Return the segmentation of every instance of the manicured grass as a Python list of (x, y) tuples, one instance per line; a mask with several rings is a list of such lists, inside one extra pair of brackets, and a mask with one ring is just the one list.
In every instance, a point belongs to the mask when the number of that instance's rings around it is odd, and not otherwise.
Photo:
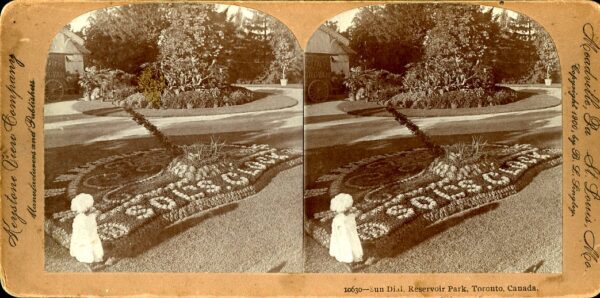
[[(253, 101), (245, 104), (233, 106), (227, 106), (215, 108), (179, 109), (154, 109), (140, 108), (135, 110), (147, 117), (169, 117), (192, 116), (199, 116), (216, 115), (241, 113), (281, 109), (294, 106), (299, 102), (290, 97), (279, 94), (274, 90), (259, 90), (255, 92), (259, 98)], [(81, 113), (96, 116), (115, 116), (130, 117), (122, 108), (114, 106), (111, 102), (87, 101), (76, 102), (73, 108)]]
[[(561, 104), (561, 99), (550, 95), (546, 94), (545, 90), (531, 88), (533, 89), (525, 89), (517, 91), (521, 99), (515, 102), (505, 105), (489, 106), (478, 108), (435, 109), (397, 109), (402, 113), (410, 117), (428, 117), (451, 116), (477, 115), (532, 110), (553, 107)], [(385, 109), (376, 103), (372, 102), (358, 101), (351, 102), (346, 100), (337, 107), (350, 115), (384, 117), (393, 117)]]

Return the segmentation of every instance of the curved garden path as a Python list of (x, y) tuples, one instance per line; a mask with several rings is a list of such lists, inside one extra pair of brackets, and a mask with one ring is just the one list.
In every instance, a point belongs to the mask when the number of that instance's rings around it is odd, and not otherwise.
[[(269, 89), (280, 90), (284, 96), (290, 97), (296, 100), (298, 104), (284, 109), (215, 115), (171, 117), (152, 117), (148, 119), (167, 135), (204, 134), (217, 134), (227, 132), (239, 132), (270, 128), (275, 129), (302, 127), (302, 89), (293, 88), (259, 87), (247, 87), (254, 90)], [(45, 129), (45, 147), (50, 148), (78, 144), (90, 144), (96, 142), (148, 136), (147, 131), (127, 117), (99, 116), (86, 115), (72, 108), (78, 101), (61, 102), (44, 105)]]

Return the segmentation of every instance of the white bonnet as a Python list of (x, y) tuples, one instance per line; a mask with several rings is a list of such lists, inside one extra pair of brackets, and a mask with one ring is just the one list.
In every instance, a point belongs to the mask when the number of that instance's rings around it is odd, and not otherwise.
[(351, 207), (353, 203), (353, 199), (351, 195), (343, 193), (341, 193), (337, 195), (331, 200), (330, 209), (331, 210), (335, 212), (343, 212), (347, 210)]
[(78, 213), (82, 213), (86, 211), (92, 207), (94, 203), (94, 199), (93, 198), (90, 194), (82, 193), (72, 199), (71, 204), (71, 210), (74, 211)]

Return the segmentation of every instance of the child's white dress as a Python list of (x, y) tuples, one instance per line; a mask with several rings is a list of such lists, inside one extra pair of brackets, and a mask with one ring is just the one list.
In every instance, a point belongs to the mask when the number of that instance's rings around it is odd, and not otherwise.
[(90, 263), (103, 261), (103, 249), (97, 230), (96, 214), (85, 215), (84, 213), (79, 213), (74, 219), (72, 227), (73, 228), (70, 245), (70, 255), (76, 258), (79, 262)]
[(362, 261), (363, 251), (357, 231), (355, 216), (353, 214), (347, 215), (339, 212), (334, 218), (332, 222), (332, 229), (330, 241), (329, 254), (334, 257), (340, 262), (350, 263), (360, 261)]

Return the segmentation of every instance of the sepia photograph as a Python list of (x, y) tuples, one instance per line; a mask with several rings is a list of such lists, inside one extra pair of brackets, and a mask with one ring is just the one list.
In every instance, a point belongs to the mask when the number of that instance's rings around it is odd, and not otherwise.
[(282, 22), (260, 11), (230, 5), (177, 3), (173, 4), (129, 4), (90, 11), (72, 20), (56, 34), (49, 49), (45, 73), (44, 121), (45, 175), (44, 215), (45, 237), (44, 254), (45, 272), (106, 271), (123, 272), (303, 272), (302, 172), (303, 154), (303, 53), (295, 37)]
[(305, 272), (447, 273), (559, 273), (563, 271), (562, 232), (562, 111), (560, 65), (554, 41), (544, 28), (526, 15), (500, 8), (466, 4), (405, 3), (366, 6), (346, 11), (328, 20), (311, 36), (305, 49), (304, 130), (304, 228)]

